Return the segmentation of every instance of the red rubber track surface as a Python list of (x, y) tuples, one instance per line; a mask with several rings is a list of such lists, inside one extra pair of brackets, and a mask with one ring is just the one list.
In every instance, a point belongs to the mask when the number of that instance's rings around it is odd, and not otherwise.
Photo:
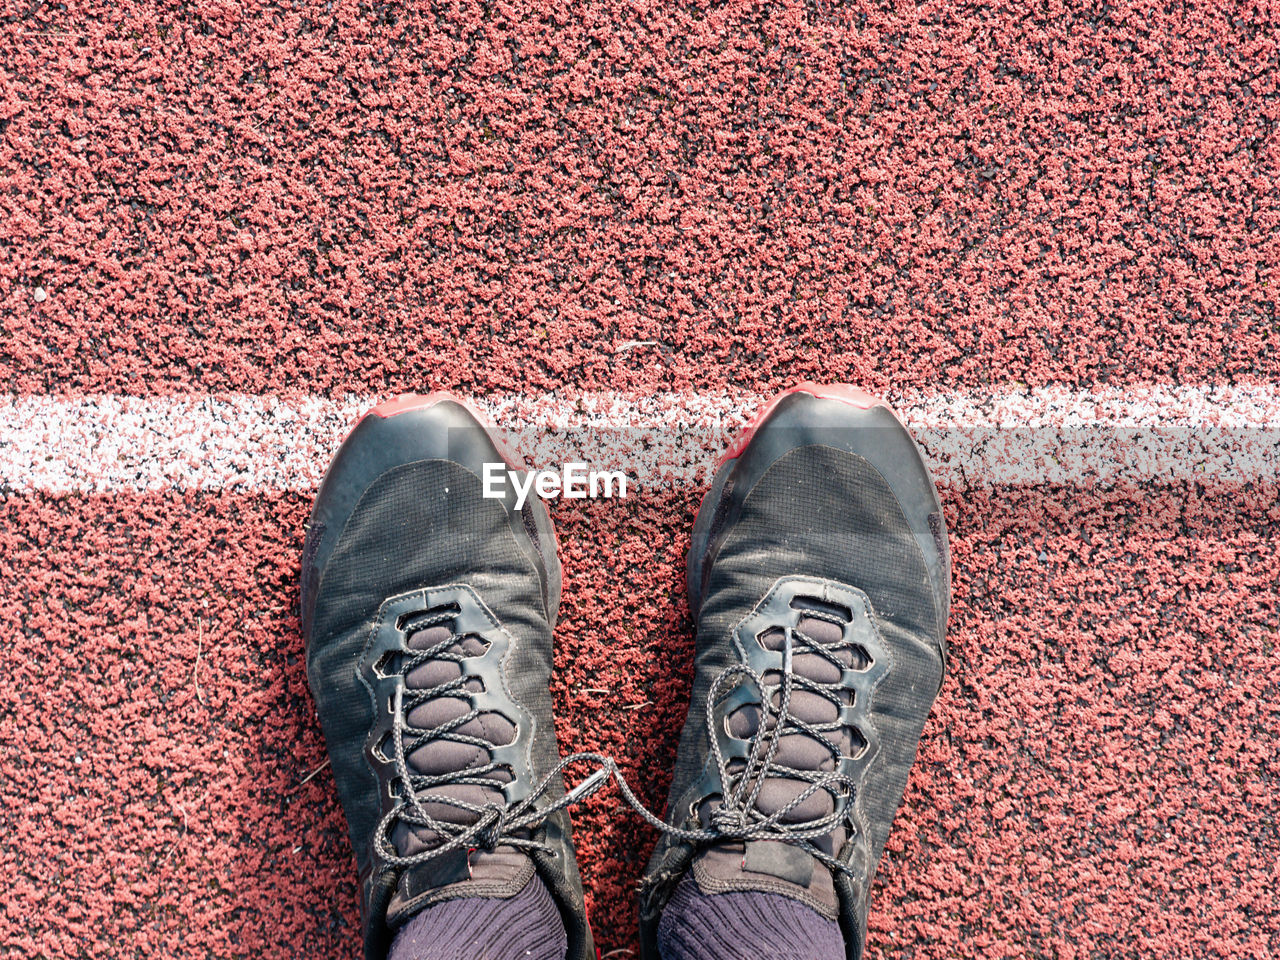
[(12, 350), (0, 376), (16, 390), (109, 389), (132, 393), (201, 389), (403, 392), (441, 383), (466, 390), (543, 389), (602, 382), (633, 389), (843, 379), (875, 392), (903, 379), (954, 385), (1274, 377), (1280, 369), (1274, 338), (1280, 255), (1280, 11), (1266, 2), (1077, 4), (833, 3), (530, 2), (198, 4), (116, 0), (57, 10), (20, 2), (0, 17), (0, 307)]
[[(1039, 488), (947, 499), (956, 569), (952, 671), (936, 708), (874, 891), (870, 956), (970, 957), (1267, 956), (1280, 926), (1273, 890), (1277, 850), (1275, 649), (1280, 520), (1275, 488), (1248, 498), (1214, 497), (1186, 488), (1149, 500)], [(0, 943), (26, 954), (53, 956), (352, 957), (357, 951), (356, 883), (344, 825), (327, 770), (303, 782), (326, 758), (306, 685), (295, 611), (297, 564), (307, 497), (203, 496), (11, 497), (3, 504), (0, 578), (15, 593), (3, 612), (5, 686), (0, 711), (0, 868), (14, 880), (0, 915)], [(613, 751), (649, 803), (660, 810), (688, 697), (692, 629), (680, 585), (695, 495), (669, 495), (556, 509), (567, 575), (554, 690), (562, 744)], [(575, 821), (593, 921), (604, 950), (634, 947), (634, 887), (654, 838), (611, 794), (577, 807)]]
[[(1280, 212), (1280, 12), (1265, 4), (888, 4), (476, 3), (235, 5), (120, 2), (0, 10), (0, 382), (9, 393), (360, 392), (782, 389), (804, 379), (847, 380), (868, 390), (1275, 381)], [(1231, 491), (1153, 485), (1102, 493), (1074, 488), (942, 489), (955, 557), (952, 662), (873, 893), (869, 957), (1268, 957), (1280, 951), (1276, 645), (1278, 485)], [(66, 496), (0, 491), (0, 869), (0, 952), (46, 957), (353, 957), (358, 952), (353, 862), (303, 672), (296, 611), (299, 552), (310, 496), (269, 493)], [(688, 694), (693, 633), (683, 597), (683, 556), (700, 491), (682, 490), (619, 502), (554, 504), (566, 575), (554, 691), (563, 746), (613, 751), (649, 802), (660, 810)], [(653, 836), (608, 793), (574, 812), (594, 926), (604, 951), (635, 949), (633, 891)]]

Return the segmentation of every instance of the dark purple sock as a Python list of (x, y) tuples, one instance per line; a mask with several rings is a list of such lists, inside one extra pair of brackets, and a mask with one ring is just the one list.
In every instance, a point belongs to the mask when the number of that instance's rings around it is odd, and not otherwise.
[(704, 894), (690, 875), (679, 884), (659, 922), (658, 943), (662, 960), (839, 960), (845, 958), (845, 944), (837, 923), (827, 919), (805, 904), (781, 895), (754, 891)]
[(387, 960), (546, 960), (564, 960), (567, 950), (567, 935), (555, 903), (542, 881), (535, 875), (518, 895), (507, 899), (470, 897), (448, 900), (427, 908), (411, 918), (396, 935)]

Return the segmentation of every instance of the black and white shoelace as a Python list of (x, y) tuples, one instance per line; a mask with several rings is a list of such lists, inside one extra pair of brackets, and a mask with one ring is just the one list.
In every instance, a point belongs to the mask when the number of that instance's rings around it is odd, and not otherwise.
[[(491, 851), (501, 845), (519, 849), (551, 851), (551, 847), (530, 837), (550, 816), (597, 793), (612, 777), (627, 803), (651, 826), (679, 840), (703, 846), (726, 841), (771, 840), (798, 846), (835, 871), (851, 874), (851, 868), (810, 842), (846, 822), (857, 784), (846, 774), (784, 767), (775, 762), (782, 737), (788, 733), (804, 733), (821, 743), (838, 759), (842, 751), (827, 735), (832, 725), (809, 724), (790, 713), (791, 697), (797, 685), (834, 700), (834, 685), (818, 683), (793, 673), (793, 649), (798, 639), (805, 648), (832, 659), (832, 651), (787, 625), (783, 645), (783, 664), (776, 705), (764, 677), (743, 663), (722, 670), (708, 692), (704, 709), (708, 736), (721, 785), (720, 800), (705, 827), (689, 828), (670, 824), (653, 814), (635, 793), (613, 759), (597, 752), (579, 752), (562, 758), (523, 799), (511, 804), (475, 804), (440, 791), (441, 787), (462, 784), (501, 788), (506, 782), (491, 776), (501, 767), (497, 762), (433, 776), (411, 770), (405, 754), (432, 740), (443, 738), (484, 748), (494, 746), (483, 739), (460, 734), (457, 729), (480, 714), (474, 709), (431, 730), (415, 730), (404, 719), (414, 704), (439, 696), (465, 696), (465, 675), (430, 688), (398, 693), (391, 740), (393, 761), (402, 785), (396, 806), (383, 817), (374, 836), (377, 854), (389, 865), (411, 868), (459, 849)], [(716, 703), (721, 694), (742, 681), (751, 684), (759, 695), (760, 717), (747, 746), (745, 765), (736, 770), (722, 752), (716, 732)], [(785, 805), (767, 815), (756, 805), (764, 780), (777, 777), (808, 781), (808, 785)], [(443, 841), (417, 853), (403, 857), (389, 838), (398, 823), (432, 832)], [(568, 766), (580, 763), (594, 763), (596, 770), (570, 790), (543, 807), (537, 805)], [(453, 635), (430, 648), (404, 655), (402, 672), (429, 660), (464, 660), (450, 650), (460, 638)], [(804, 821), (786, 821), (788, 815), (820, 790), (831, 794), (834, 808), (824, 816)], [(428, 814), (426, 804), (443, 804), (475, 815), (466, 824), (441, 820)], [(418, 629), (432, 625), (426, 619), (415, 624)], [(434, 622), (442, 623), (450, 618), (444, 614)]]

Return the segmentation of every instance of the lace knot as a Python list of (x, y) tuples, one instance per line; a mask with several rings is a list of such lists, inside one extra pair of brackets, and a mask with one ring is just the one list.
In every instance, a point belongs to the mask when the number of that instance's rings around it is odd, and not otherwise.
[(480, 821), (481, 825), (474, 837), (474, 844), (476, 848), (486, 852), (492, 852), (504, 838), (507, 826), (508, 814), (508, 808), (494, 805), (486, 805), (485, 812)]
[(715, 809), (710, 818), (710, 825), (717, 833), (726, 838), (745, 838), (749, 832), (749, 826), (747, 822), (744, 809), (722, 805)]

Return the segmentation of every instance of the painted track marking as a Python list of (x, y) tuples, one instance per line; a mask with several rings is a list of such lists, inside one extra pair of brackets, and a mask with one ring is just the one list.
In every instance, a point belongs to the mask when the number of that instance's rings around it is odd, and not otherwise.
[[(1083, 486), (1194, 480), (1228, 486), (1276, 478), (1280, 469), (1280, 385), (1233, 387), (1144, 387), (1089, 391), (1047, 388), (1023, 392), (900, 394), (889, 398), (923, 447), (940, 486), (965, 487), (1047, 482)], [(56, 494), (209, 489), (312, 490), (319, 482), (328, 459), (355, 420), (377, 402), (373, 397), (349, 397), (338, 400), (247, 395), (183, 395), (167, 397), (88, 396), (10, 396), (0, 399), (0, 490)], [(751, 394), (659, 394), (648, 396), (589, 393), (570, 397), (491, 396), (474, 402), (533, 464), (544, 466), (578, 459), (599, 468), (625, 469), (644, 487), (702, 482), (729, 440), (768, 398)]]

